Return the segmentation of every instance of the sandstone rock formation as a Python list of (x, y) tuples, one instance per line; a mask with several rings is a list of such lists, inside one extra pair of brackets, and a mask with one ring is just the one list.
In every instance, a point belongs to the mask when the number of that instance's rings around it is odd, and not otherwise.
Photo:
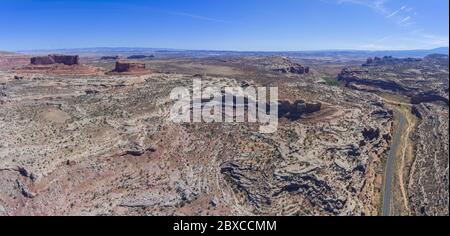
[(283, 117), (288, 118), (292, 120), (295, 120), (300, 118), (302, 114), (316, 112), (321, 110), (322, 104), (320, 103), (306, 103), (306, 102), (302, 100), (298, 100), (293, 103), (289, 101), (279, 101), (279, 118)]
[(34, 65), (48, 65), (55, 64), (74, 65), (79, 65), (79, 56), (77, 55), (71, 56), (73, 55), (58, 55), (54, 54), (54, 55), (43, 56), (33, 57), (30, 60), (31, 64)]
[[(23, 77), (23, 75), (35, 76), (39, 75), (43, 75), (47, 76), (52, 75), (81, 75), (96, 75), (103, 74), (105, 70), (102, 68), (80, 63), (80, 59), (78, 55), (69, 55), (49, 54), (51, 55), (44, 56), (28, 57), (26, 64), (19, 63), (15, 63), (14, 67), (10, 68), (11, 72), (17, 73), (18, 78)], [(2, 64), (0, 59), (0, 65)]]
[(49, 56), (40, 56), (38, 57), (33, 57), (30, 59), (30, 63), (34, 65), (48, 65), (55, 64), (55, 61)]
[(309, 73), (309, 67), (305, 67), (297, 63), (290, 63), (287, 65), (280, 65), (272, 69), (274, 71), (284, 73), (301, 74), (305, 74)]
[(104, 56), (99, 59), (101, 60), (117, 60), (121, 57), (117, 56)]
[(223, 63), (233, 63), (241, 65), (252, 66), (267, 70), (267, 71), (276, 72), (289, 75), (290, 74), (296, 74), (301, 75), (310, 73), (310, 67), (302, 65), (290, 58), (277, 56), (271, 56), (269, 57), (253, 57), (235, 58), (231, 58), (228, 60), (223, 60), (215, 59)]
[(387, 79), (377, 79), (369, 78), (369, 71), (365, 70), (344, 68), (338, 76), (338, 81), (344, 82), (347, 87), (351, 87), (356, 84), (364, 85), (395, 92), (406, 92), (412, 89), (401, 85), (396, 81), (391, 80)]
[(118, 72), (126, 72), (141, 71), (146, 69), (144, 68), (146, 68), (144, 63), (132, 62), (116, 62), (115, 71)]
[(21, 75), (25, 74), (32, 75), (46, 75), (44, 76), (53, 75), (97, 75), (104, 74), (105, 70), (104, 68), (83, 64), (79, 64), (79, 58), (80, 57), (76, 56), (51, 55), (43, 57), (37, 57), (31, 58), (31, 63), (29, 64), (13, 68), (12, 71)]
[(421, 61), (421, 59), (413, 58), (395, 58), (391, 56), (386, 56), (381, 58), (377, 57), (372, 58), (368, 58), (365, 64), (362, 65), (366, 67), (369, 66), (374, 66), (393, 65), (402, 63), (413, 62), (417, 62)]
[(115, 68), (111, 71), (106, 74), (111, 75), (119, 75), (117, 74), (124, 75), (140, 75), (147, 74), (151, 73), (151, 70), (147, 69), (145, 63), (133, 61), (116, 61)]

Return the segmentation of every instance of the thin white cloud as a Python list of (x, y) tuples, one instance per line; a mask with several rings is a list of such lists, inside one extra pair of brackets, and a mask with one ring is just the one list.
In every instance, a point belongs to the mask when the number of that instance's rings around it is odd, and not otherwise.
[(413, 18), (416, 14), (411, 12), (414, 9), (406, 5), (401, 6), (401, 7), (394, 11), (388, 7), (389, 0), (336, 0), (338, 4), (354, 4), (364, 6), (372, 9), (379, 14), (383, 16), (387, 19), (400, 26), (409, 28), (416, 24)]
[(385, 3), (388, 1), (386, 0), (338, 0), (339, 5), (340, 4), (344, 4), (347, 3), (360, 5), (368, 7), (378, 12), (383, 14), (387, 14), (388, 10), (385, 6)]
[(351, 4), (364, 6), (369, 8), (399, 27), (401, 27), (399, 31), (390, 36), (384, 37), (379, 39), (366, 42), (356, 47), (362, 49), (374, 50), (393, 49), (433, 48), (440, 47), (448, 47), (449, 43), (449, 36), (446, 36), (431, 34), (419, 28), (419, 24), (415, 22), (415, 16), (419, 14), (411, 7), (404, 5), (396, 10), (391, 9), (388, 4), (390, 0), (327, 0), (340, 4)]
[(386, 18), (393, 18), (391, 17), (395, 16), (401, 12), (404, 11), (408, 12), (412, 10), (412, 8), (408, 8), (407, 6), (403, 6), (397, 10), (386, 16)]
[(226, 21), (219, 19), (209, 17), (200, 15), (193, 14), (182, 12), (166, 12), (166, 13), (177, 16), (186, 17), (194, 19), (206, 21), (220, 23), (226, 23)]
[(122, 4), (118, 4), (116, 5), (122, 8), (126, 8), (130, 10), (137, 11), (144, 11), (157, 13), (188, 18), (204, 21), (220, 23), (226, 23), (227, 21), (203, 15), (196, 14), (180, 11), (175, 11), (168, 9), (157, 8), (151, 7), (144, 7), (137, 5)]
[(399, 10), (397, 10), (395, 11), (386, 17), (389, 18), (390, 18), (396, 15), (401, 11)]
[(403, 24), (410, 21), (411, 19), (411, 17), (409, 16), (407, 16), (405, 17), (398, 22), (401, 26)]

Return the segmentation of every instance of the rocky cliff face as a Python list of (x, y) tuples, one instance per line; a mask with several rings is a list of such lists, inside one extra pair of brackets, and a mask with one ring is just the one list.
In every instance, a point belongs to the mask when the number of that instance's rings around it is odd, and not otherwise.
[(366, 70), (351, 69), (345, 68), (338, 76), (338, 81), (344, 82), (347, 87), (351, 87), (354, 85), (363, 85), (373, 87), (377, 89), (390, 91), (395, 92), (407, 92), (411, 89), (407, 87), (400, 84), (396, 81), (391, 80), (387, 79), (376, 79), (370, 78), (370, 72)]
[(79, 60), (79, 56), (77, 55), (73, 56), (69, 55), (53, 55), (49, 56), (52, 57), (55, 62), (55, 63), (67, 65), (76, 65), (80, 64)]
[(307, 103), (303, 100), (299, 100), (292, 103), (289, 101), (280, 101), (279, 104), (279, 116), (280, 118), (284, 117), (290, 119), (295, 120), (300, 118), (302, 114), (313, 113), (321, 110), (322, 104), (320, 103)]
[(296, 62), (292, 59), (286, 57), (274, 56), (268, 57), (253, 57), (237, 58), (233, 58), (229, 59), (230, 62), (242, 65), (254, 66), (268, 71), (281, 73), (284, 74), (294, 74), (301, 75), (310, 73), (310, 67), (302, 65)]
[[(389, 57), (382, 59), (378, 59), (384, 62), (380, 63), (373, 62), (370, 67), (356, 67), (343, 69), (338, 76), (338, 80), (344, 82), (347, 87), (368, 91), (374, 91), (394, 93), (409, 97), (411, 99), (411, 103), (416, 104), (426, 102), (442, 101), (448, 105), (448, 91), (449, 87), (448, 70), (448, 62), (445, 66), (445, 56), (435, 55), (431, 55), (422, 60), (414, 59), (396, 59)], [(392, 61), (396, 63), (387, 63)]]
[(274, 71), (284, 73), (302, 74), (309, 73), (309, 67), (305, 67), (299, 64), (294, 64), (286, 66), (281, 66), (277, 68), (271, 69)]
[(144, 63), (134, 62), (124, 62), (118, 61), (117, 63), (116, 61), (115, 70), (113, 71), (121, 73), (126, 72), (136, 72), (143, 71), (147, 68), (146, 67)]
[(48, 65), (55, 64), (74, 65), (78, 65), (79, 63), (79, 56), (77, 55), (72, 56), (70, 55), (50, 55), (46, 56), (32, 57), (30, 61), (32, 65)]
[(391, 56), (386, 56), (381, 58), (377, 57), (372, 58), (368, 58), (365, 64), (362, 65), (366, 67), (371, 66), (377, 66), (394, 65), (403, 63), (416, 62), (420, 62), (421, 60), (422, 59), (414, 58), (395, 58)]
[(279, 63), (276, 63), (271, 66), (271, 69), (274, 71), (284, 73), (300, 74), (305, 74), (309, 73), (310, 69), (309, 67), (306, 67), (297, 63), (294, 62), (286, 58), (282, 58)]
[(49, 56), (44, 56), (40, 57), (34, 57), (30, 59), (30, 63), (33, 65), (48, 65), (55, 64), (55, 62), (53, 58)]

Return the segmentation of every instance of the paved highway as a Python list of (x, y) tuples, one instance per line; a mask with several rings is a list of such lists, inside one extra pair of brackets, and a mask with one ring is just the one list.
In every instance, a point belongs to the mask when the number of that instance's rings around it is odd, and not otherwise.
[(402, 133), (404, 129), (405, 131), (405, 126), (407, 122), (405, 115), (402, 111), (397, 110), (396, 113), (398, 116), (398, 123), (394, 133), (394, 135), (388, 157), (386, 166), (383, 192), (382, 209), (382, 216), (390, 216), (391, 214), (392, 192), (393, 192), (392, 188), (395, 171), (395, 162), (397, 156), (400, 152), (402, 137)]

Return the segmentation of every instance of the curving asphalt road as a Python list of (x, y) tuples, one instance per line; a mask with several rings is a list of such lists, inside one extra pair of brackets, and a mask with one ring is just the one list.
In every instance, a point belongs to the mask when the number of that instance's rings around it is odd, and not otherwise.
[(401, 111), (396, 110), (396, 114), (398, 115), (398, 124), (395, 130), (393, 139), (389, 153), (386, 165), (385, 175), (383, 189), (382, 212), (382, 216), (391, 216), (392, 191), (393, 193), (392, 188), (395, 171), (395, 161), (401, 147), (401, 143), (402, 133), (405, 128), (406, 122), (406, 118), (405, 114)]

